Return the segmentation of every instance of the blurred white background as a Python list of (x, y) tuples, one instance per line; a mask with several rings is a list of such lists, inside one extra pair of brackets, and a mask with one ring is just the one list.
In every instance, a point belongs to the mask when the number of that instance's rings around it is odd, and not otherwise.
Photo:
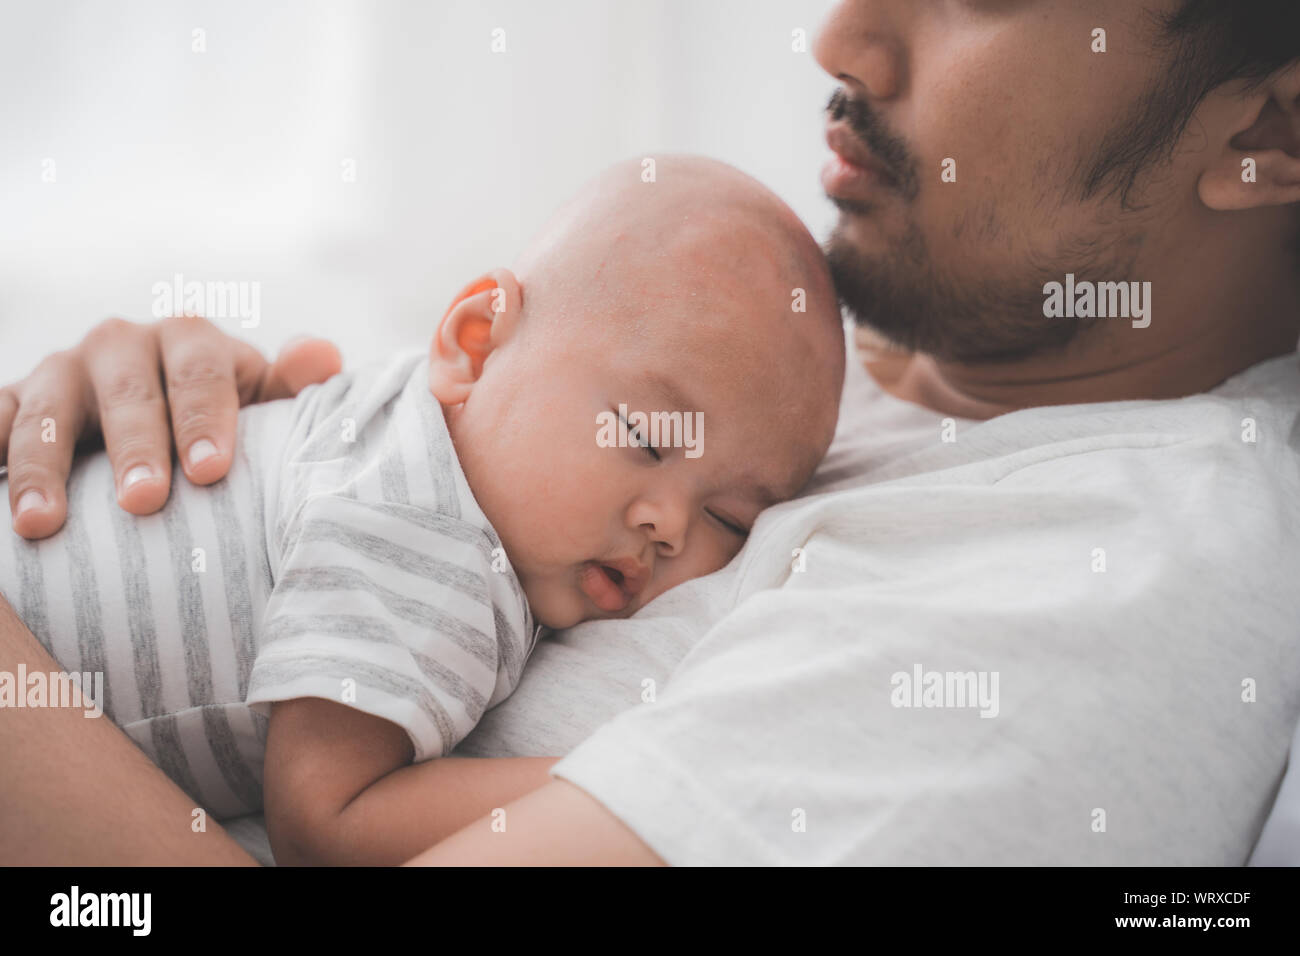
[[(792, 51), (792, 31), (806, 30), (809, 46), (832, 0), (464, 0), (348, 2), (3, 1), (0, 38), (0, 384), (21, 377), (46, 353), (74, 344), (90, 326), (109, 315), (151, 321), (155, 283), (185, 280), (260, 282), (260, 326), (243, 330), (233, 317), (219, 324), (271, 353), (295, 334), (324, 334), (340, 345), (349, 366), (427, 339), (459, 286), (486, 269), (509, 264), (553, 209), (604, 164), (664, 152), (697, 152), (720, 158), (752, 174), (782, 196), (822, 240), (835, 218), (817, 177), (825, 156), (822, 109), (834, 86), (809, 53)], [(495, 29), (504, 30), (505, 52), (491, 51)], [(356, 180), (344, 181), (349, 160)]]

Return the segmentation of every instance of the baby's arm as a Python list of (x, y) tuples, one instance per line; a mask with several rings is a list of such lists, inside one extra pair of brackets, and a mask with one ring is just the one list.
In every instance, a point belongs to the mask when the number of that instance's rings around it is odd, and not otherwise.
[(413, 750), (408, 734), (392, 722), (335, 702), (317, 698), (302, 698), (273, 704), (267, 743), (264, 788), (266, 824), (273, 854), (280, 865), (399, 865), (475, 820), (550, 781), (547, 770), (559, 757), (485, 759), (445, 757), (410, 766)]

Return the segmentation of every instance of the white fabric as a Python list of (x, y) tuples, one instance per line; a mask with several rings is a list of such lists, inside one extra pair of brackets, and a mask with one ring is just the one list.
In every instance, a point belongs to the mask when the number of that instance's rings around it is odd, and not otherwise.
[(1249, 861), (1251, 866), (1300, 866), (1300, 724), (1298, 724), (1291, 745), (1288, 769), (1280, 787), (1271, 812)]
[[(562, 752), (618, 705), (627, 708), (552, 769), (596, 797), (670, 863), (1242, 864), (1250, 853), (1280, 778), (1300, 708), (1300, 426), (1300, 370), (1293, 354), (1262, 363), (1206, 395), (1166, 402), (1128, 402), (1035, 409), (956, 427), (956, 442), (942, 443), (940, 416), (889, 399), (858, 374), (848, 383), (838, 446), (819, 475), (821, 494), (776, 507), (762, 516), (744, 552), (724, 571), (671, 592), (630, 622), (583, 625), (539, 651), (515, 696), (490, 714), (470, 739), (479, 753)], [(894, 707), (894, 674), (923, 671), (998, 673), (998, 715), (985, 719), (973, 708)], [(805, 571), (791, 571), (795, 548), (804, 549)], [(645, 679), (655, 680), (656, 701), (642, 692)]]

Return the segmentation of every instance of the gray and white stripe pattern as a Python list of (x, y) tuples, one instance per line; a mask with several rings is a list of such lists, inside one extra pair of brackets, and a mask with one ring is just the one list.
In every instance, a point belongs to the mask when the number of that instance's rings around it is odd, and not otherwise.
[(69, 487), (70, 519), (61, 533), (37, 543), (10, 536), (0, 549), (0, 590), (47, 649), (69, 671), (103, 671), (107, 714), (192, 798), (220, 818), (259, 809), (267, 722), (272, 702), (306, 696), (329, 698), (396, 722), (409, 733), (418, 760), (448, 754), (490, 708), (514, 691), (537, 635), (516, 575), (492, 570), (492, 554), (501, 543), (472, 496), (454, 452), (440, 408), (428, 391), (423, 354), (411, 353), (307, 389), (297, 399), (246, 408), (240, 415), (240, 446), (228, 478), (208, 488), (195, 488), (175, 469), (169, 502), (158, 514), (137, 518), (117, 509), (112, 474), (104, 453), (78, 458)]

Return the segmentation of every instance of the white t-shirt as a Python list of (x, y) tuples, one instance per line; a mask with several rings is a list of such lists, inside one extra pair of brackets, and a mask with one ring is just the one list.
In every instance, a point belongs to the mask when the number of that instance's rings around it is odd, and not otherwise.
[(1293, 354), (1259, 364), (1207, 394), (1177, 400), (1043, 407), (980, 422), (957, 421), (946, 442), (943, 416), (882, 393), (851, 359), (837, 440), (808, 495), (765, 512), (740, 556), (722, 571), (667, 592), (630, 620), (589, 622), (540, 643), (514, 696), (489, 712), (456, 752), (489, 756), (571, 753), (551, 771), (593, 795), (670, 864), (1242, 864), (1252, 849), (1283, 771), (1300, 699), (1300, 368)]

